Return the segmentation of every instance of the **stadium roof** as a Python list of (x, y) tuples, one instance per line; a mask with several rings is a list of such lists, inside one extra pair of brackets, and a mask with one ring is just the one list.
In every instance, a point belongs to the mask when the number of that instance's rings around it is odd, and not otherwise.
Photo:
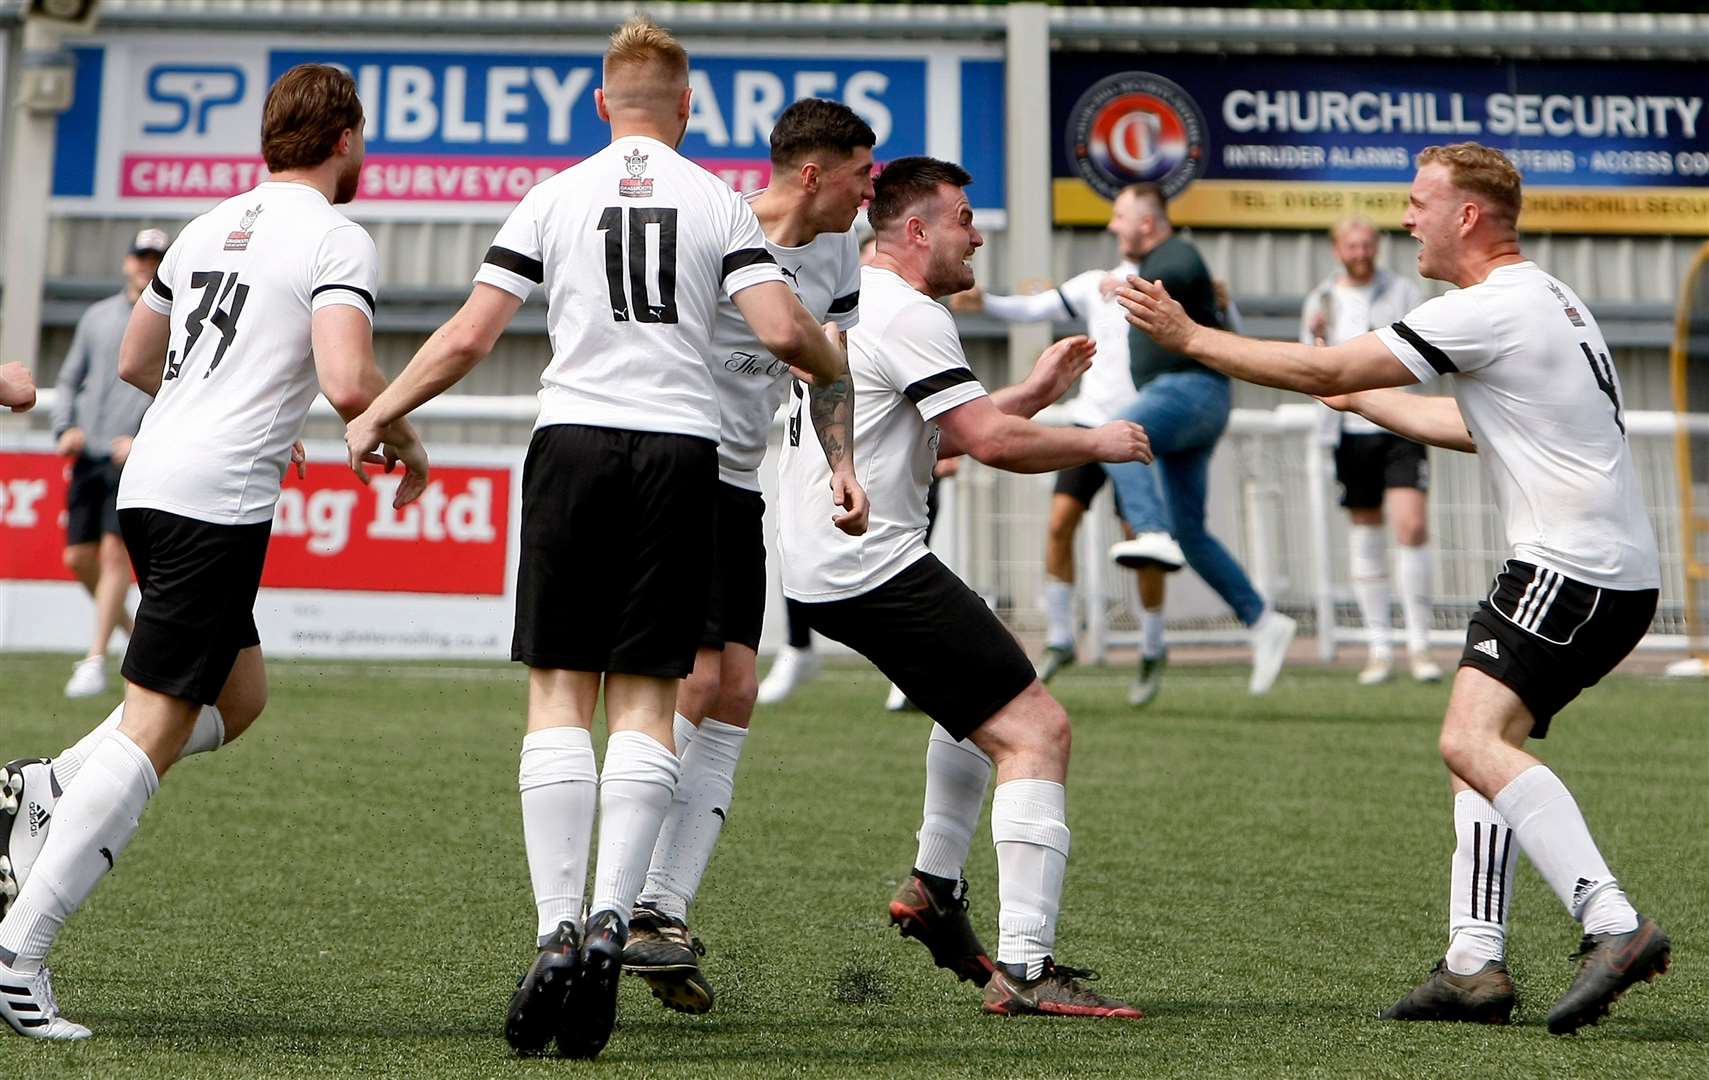
[[(1709, 57), (1709, 14), (1595, 14), (1515, 12), (1440, 12), (1115, 7), (1052, 9), (1052, 36), (1061, 44), (1080, 48), (1376, 54), (1481, 54), (1631, 58)], [(580, 0), (103, 0), (99, 25), (111, 29), (197, 26), (202, 29), (327, 31), (331, 29), (470, 34), (604, 33), (624, 6)], [(672, 28), (689, 35), (800, 36), (820, 32), (837, 36), (1000, 39), (1006, 26), (1003, 7), (922, 4), (658, 3), (647, 4), (649, 12)], [(0, 0), (0, 18), (19, 18), (23, 0)]]

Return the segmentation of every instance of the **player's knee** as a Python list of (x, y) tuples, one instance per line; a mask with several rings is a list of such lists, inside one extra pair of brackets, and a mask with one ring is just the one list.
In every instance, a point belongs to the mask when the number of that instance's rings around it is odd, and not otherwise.
[(1397, 521), (1395, 528), (1395, 538), (1398, 545), (1404, 547), (1422, 547), (1428, 542), (1428, 531), (1426, 523), (1422, 520), (1416, 521)]
[(76, 575), (81, 576), (87, 571), (95, 568), (98, 557), (93, 545), (85, 544), (79, 544), (65, 548), (62, 555), (62, 560), (66, 569)]
[(1473, 732), (1451, 725), (1445, 725), (1439, 736), (1438, 749), (1444, 764), (1457, 775), (1464, 777), (1473, 773), (1480, 741)]
[(722, 722), (745, 728), (756, 706), (758, 689), (758, 678), (750, 674), (745, 676), (724, 676), (721, 681), (716, 707), (712, 710), (711, 715)]
[(1039, 748), (1053, 750), (1066, 760), (1071, 747), (1072, 732), (1069, 717), (1065, 709), (1049, 693), (1038, 687), (1042, 700), (1037, 707), (1036, 721), (1031, 727)]
[(679, 697), (679, 711), (686, 716), (696, 717), (707, 715), (719, 700), (723, 681), (716, 665), (699, 665), (682, 681)]
[(109, 536), (103, 540), (99, 550), (99, 557), (102, 574), (128, 574), (130, 570), (128, 554), (124, 546), (116, 537)]

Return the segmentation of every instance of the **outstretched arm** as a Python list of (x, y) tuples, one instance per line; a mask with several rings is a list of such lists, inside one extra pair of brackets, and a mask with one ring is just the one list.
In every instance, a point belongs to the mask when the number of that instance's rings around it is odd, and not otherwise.
[(1152, 461), (1148, 438), (1140, 425), (1118, 420), (1092, 429), (1073, 427), (1052, 427), (1000, 411), (991, 397), (981, 396), (934, 417), (941, 430), (940, 456), (947, 456), (942, 447), (947, 444), (989, 466), (1019, 473), (1049, 472), (1093, 462)]
[(1340, 411), (1353, 412), (1394, 433), (1421, 443), (1471, 453), (1477, 453), (1477, 446), (1468, 429), (1455, 399), (1448, 397), (1427, 397), (1397, 389), (1384, 388), (1322, 398), (1324, 404)]
[(1371, 389), (1414, 385), (1419, 379), (1371, 332), (1338, 346), (1322, 347), (1249, 338), (1196, 324), (1160, 283), (1132, 277), (1116, 294), (1130, 324), (1153, 338), (1163, 348), (1195, 358), (1207, 366), (1243, 381), (1325, 397)]

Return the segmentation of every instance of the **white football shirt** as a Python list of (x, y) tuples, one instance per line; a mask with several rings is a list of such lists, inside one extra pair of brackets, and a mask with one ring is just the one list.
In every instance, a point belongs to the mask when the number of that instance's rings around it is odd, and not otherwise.
[[(757, 493), (761, 488), (758, 472), (766, 448), (771, 421), (788, 393), (791, 380), (788, 364), (776, 359), (762, 346), (728, 294), (719, 303), (714, 327), (711, 370), (718, 389), (721, 413), (719, 468), (721, 481)], [(859, 241), (852, 229), (842, 233), (821, 233), (804, 246), (788, 247), (766, 241), (766, 247), (807, 311), (819, 323), (834, 321), (845, 333), (858, 322), (860, 278)]]
[(1389, 327), (1377, 329), (1378, 338), (1422, 381), (1453, 374), (1454, 392), (1502, 514), (1514, 557), (1593, 586), (1629, 590), (1660, 587), (1659, 556), (1625, 431), (1620, 385), (1608, 346), (1587, 306), (1570, 288), (1528, 261), (1498, 267), (1481, 283), (1429, 300)]
[(1106, 279), (1114, 278), (1117, 284), (1124, 284), (1128, 276), (1137, 273), (1137, 263), (1124, 261), (1112, 269), (1087, 271), (1066, 282), (1058, 289), (1071, 316), (1084, 320), (1088, 335), (1096, 347), (1090, 369), (1080, 377), (1078, 393), (1067, 405), (1073, 422), (1086, 426), (1098, 426), (1110, 420), (1131, 404), (1137, 392), (1133, 384), (1128, 343), (1129, 330), (1124, 311), (1114, 297), (1113, 287), (1106, 295)]
[(804, 396), (797, 382), (779, 467), (780, 547), (785, 595), (801, 601), (822, 602), (857, 596), (878, 587), (928, 552), (926, 498), (940, 436), (934, 417), (987, 393), (968, 367), (950, 311), (887, 269), (864, 267), (861, 276), (861, 321), (848, 335), (850, 373), (855, 385), (854, 451), (857, 476), (870, 500), (869, 528), (862, 537), (847, 536), (833, 525), (829, 465), (804, 416)]
[(719, 439), (719, 403), (709, 366), (713, 322), (719, 297), (767, 281), (784, 281), (751, 208), (730, 186), (659, 141), (643, 136), (626, 136), (529, 190), (500, 230), (474, 279), (525, 299), (538, 283), (546, 286), (552, 358), (543, 374), (537, 428), (564, 423)]
[[(1302, 309), (1300, 339), (1303, 344), (1316, 345), (1310, 325), (1318, 311), (1327, 316), (1326, 344), (1339, 345), (1401, 318), (1420, 303), (1421, 293), (1412, 280), (1379, 269), (1371, 281), (1362, 286), (1344, 283), (1339, 274), (1333, 275), (1309, 294)], [(1384, 434), (1386, 430), (1355, 413), (1338, 412), (1323, 405), (1320, 412), (1322, 440), (1331, 445), (1339, 441), (1340, 434)]]
[(270, 181), (224, 202), (187, 225), (167, 253), (141, 301), (170, 320), (168, 351), (161, 386), (143, 421), (122, 474), (117, 500), (119, 508), (147, 507), (215, 524), (251, 524), (271, 518), (289, 453), (319, 388), (311, 350), (312, 313), (330, 305), (348, 305), (373, 318), (378, 272), (378, 254), (366, 231), (343, 216), (319, 191), (300, 183)]

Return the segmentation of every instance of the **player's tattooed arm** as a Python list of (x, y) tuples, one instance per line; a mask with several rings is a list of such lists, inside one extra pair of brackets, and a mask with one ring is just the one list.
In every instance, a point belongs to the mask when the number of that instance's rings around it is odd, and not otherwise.
[(854, 396), (852, 378), (846, 373), (827, 386), (808, 386), (811, 421), (833, 473), (846, 465), (852, 453), (853, 431), (853, 406)]

